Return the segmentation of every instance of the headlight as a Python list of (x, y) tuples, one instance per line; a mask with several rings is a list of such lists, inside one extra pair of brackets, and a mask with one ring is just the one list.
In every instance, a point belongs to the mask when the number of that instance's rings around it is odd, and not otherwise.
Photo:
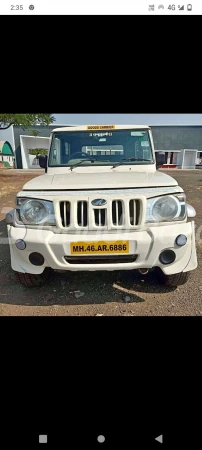
[(23, 224), (32, 225), (55, 225), (55, 218), (54, 213), (53, 202), (49, 201), (45, 201), (36, 199), (17, 198), (17, 205), (16, 209), (17, 215), (17, 220)]
[(147, 207), (146, 222), (155, 222), (178, 221), (183, 220), (186, 216), (186, 199), (185, 194), (180, 194), (178, 195), (169, 195), (156, 198), (148, 199), (147, 203)]

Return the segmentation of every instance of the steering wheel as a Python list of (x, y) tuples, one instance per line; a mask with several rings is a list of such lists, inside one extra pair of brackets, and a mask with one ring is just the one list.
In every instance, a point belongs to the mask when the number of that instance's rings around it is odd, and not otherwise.
[(69, 161), (73, 159), (78, 159), (83, 156), (87, 159), (92, 159), (93, 161), (93, 158), (84, 152), (77, 152), (73, 154), (72, 154), (69, 160)]

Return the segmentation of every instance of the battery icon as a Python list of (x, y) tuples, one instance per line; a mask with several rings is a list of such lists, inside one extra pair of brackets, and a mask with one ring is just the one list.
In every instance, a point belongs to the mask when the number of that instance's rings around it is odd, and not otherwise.
[(190, 11), (192, 10), (192, 5), (190, 4), (187, 5), (187, 10)]

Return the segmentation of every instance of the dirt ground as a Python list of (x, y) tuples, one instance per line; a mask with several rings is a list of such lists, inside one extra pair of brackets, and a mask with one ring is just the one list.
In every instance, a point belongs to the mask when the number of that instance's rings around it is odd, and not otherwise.
[[(134, 272), (129, 271), (101, 272), (68, 272), (64, 274), (55, 273), (47, 286), (40, 288), (25, 288), (16, 282), (10, 264), (9, 246), (5, 244), (0, 244), (0, 316), (29, 316), (38, 315), (47, 316), (51, 315), (78, 316), (94, 316), (98, 315), (115, 316), (202, 316), (202, 310), (202, 178), (202, 170), (190, 171), (172, 170), (165, 172), (174, 177), (186, 192), (188, 203), (194, 206), (197, 212), (196, 223), (196, 232), (201, 241), (197, 240), (198, 268), (191, 275), (187, 284), (176, 289), (166, 288), (159, 285), (157, 279), (151, 274), (144, 278)], [(39, 171), (33, 173), (16, 170), (0, 170), (0, 237), (6, 237), (7, 233), (5, 221), (6, 208), (13, 209), (15, 202), (15, 195), (27, 181), (38, 175)], [(199, 229), (201, 225), (201, 234)]]

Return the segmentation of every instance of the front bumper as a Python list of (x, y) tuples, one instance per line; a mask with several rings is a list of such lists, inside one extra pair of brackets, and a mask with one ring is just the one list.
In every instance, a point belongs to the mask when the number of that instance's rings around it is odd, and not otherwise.
[[(132, 270), (142, 268), (147, 268), (160, 267), (165, 274), (169, 275), (181, 272), (185, 272), (193, 270), (197, 267), (197, 261), (195, 243), (195, 232), (194, 221), (188, 223), (176, 224), (165, 226), (152, 227), (139, 231), (109, 234), (88, 234), (84, 235), (64, 234), (56, 234), (48, 230), (41, 230), (20, 228), (16, 228), (11, 225), (7, 225), (10, 248), (12, 269), (19, 272), (37, 274), (42, 273), (46, 267), (50, 267), (55, 270), (86, 271), (96, 271), (105, 270), (109, 271), (120, 270)], [(70, 243), (80, 241), (86, 242), (95, 241), (115, 241), (120, 239), (129, 240), (130, 244), (130, 255), (137, 254), (135, 262), (87, 264), (85, 262), (73, 264), (66, 262), (65, 257), (70, 256)], [(166, 249), (171, 249), (177, 254), (174, 263), (167, 265), (163, 265), (159, 260), (160, 253)], [(31, 264), (29, 260), (29, 255), (33, 252), (37, 252), (43, 255), (45, 261), (43, 266), (36, 266)], [(178, 247), (175, 242), (176, 237), (180, 234), (184, 234), (187, 238), (186, 246)], [(17, 249), (15, 243), (19, 239), (23, 239), (26, 243), (26, 250), (21, 250)], [(80, 256), (85, 259), (86, 256)]]

